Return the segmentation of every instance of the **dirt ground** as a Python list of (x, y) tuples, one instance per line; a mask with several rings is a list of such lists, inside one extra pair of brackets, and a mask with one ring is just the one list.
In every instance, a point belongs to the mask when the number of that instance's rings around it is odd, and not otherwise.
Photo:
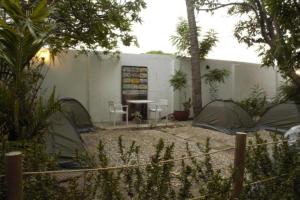
[[(203, 148), (209, 136), (211, 144), (212, 151), (224, 149), (231, 147), (234, 147), (235, 137), (231, 135), (211, 130), (196, 127), (192, 127), (189, 122), (183, 126), (163, 127), (148, 129), (126, 129), (104, 130), (99, 130), (95, 133), (82, 134), (81, 136), (89, 153), (94, 155), (97, 151), (97, 146), (100, 140), (104, 143), (106, 151), (110, 159), (110, 165), (113, 166), (122, 164), (120, 157), (118, 145), (118, 140), (119, 136), (122, 136), (124, 146), (129, 147), (133, 140), (140, 147), (140, 156), (141, 162), (149, 162), (151, 155), (153, 155), (155, 151), (155, 146), (158, 142), (160, 138), (163, 139), (166, 145), (173, 143), (175, 144), (174, 153), (174, 157), (178, 158), (186, 154), (186, 143), (188, 143), (191, 151), (195, 154), (202, 153), (197, 146), (197, 142)], [(221, 169), (230, 166), (233, 162), (233, 156), (234, 150), (223, 152), (212, 155), (212, 158), (214, 166)]]

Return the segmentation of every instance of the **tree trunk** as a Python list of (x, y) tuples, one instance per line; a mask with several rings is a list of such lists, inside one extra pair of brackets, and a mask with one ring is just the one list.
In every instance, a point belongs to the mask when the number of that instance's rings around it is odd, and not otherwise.
[(297, 73), (293, 70), (292, 69), (288, 75), (291, 79), (292, 82), (296, 85), (299, 90), (300, 90), (300, 76), (296, 74)]
[(200, 53), (198, 39), (196, 22), (195, 17), (193, 0), (185, 0), (186, 2), (188, 21), (189, 26), (190, 42), (191, 65), (192, 83), (192, 104), (193, 108), (194, 116), (197, 116), (200, 112), (202, 108), (202, 93), (201, 82), (200, 61)]

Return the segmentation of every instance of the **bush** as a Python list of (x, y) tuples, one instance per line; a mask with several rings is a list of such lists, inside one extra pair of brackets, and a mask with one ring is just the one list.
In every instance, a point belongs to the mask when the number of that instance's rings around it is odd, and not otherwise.
[(248, 98), (245, 99), (237, 103), (244, 109), (253, 117), (262, 115), (266, 110), (267, 108), (268, 103), (266, 99), (267, 98), (266, 93), (264, 90), (257, 85), (255, 85), (252, 89), (251, 87), (251, 92)]
[[(207, 154), (200, 159), (193, 157), (189, 159), (181, 161), (178, 165), (172, 160), (174, 157), (174, 144), (167, 145), (161, 139), (156, 146), (156, 151), (150, 158), (150, 164), (137, 167), (132, 167), (132, 165), (141, 164), (140, 160), (139, 151), (140, 147), (134, 142), (128, 147), (124, 147), (121, 136), (119, 142), (120, 165), (125, 165), (130, 167), (99, 171), (87, 172), (78, 178), (77, 174), (63, 182), (50, 175), (37, 175), (25, 176), (24, 181), (24, 187), (25, 199), (36, 200), (38, 199), (65, 200), (83, 199), (88, 200), (101, 199), (105, 200), (126, 199), (137, 199), (135, 200), (148, 199), (158, 200), (165, 199), (186, 199), (195, 198), (219, 200), (230, 199), (232, 183), (232, 174), (225, 178), (220, 170), (213, 167), (211, 155)], [(299, 200), (299, 181), (300, 173), (299, 152), (297, 153), (285, 143), (272, 145), (269, 149), (267, 145), (251, 146), (247, 147), (246, 162), (246, 171), (243, 194), (238, 198), (242, 200), (265, 199), (280, 200), (284, 199)], [(22, 146), (25, 156), (25, 161), (24, 163), (26, 171), (39, 171), (53, 169), (56, 167), (52, 162), (46, 162), (52, 158), (48, 158), (47, 154), (43, 154), (43, 148), (37, 143), (27, 143)], [(98, 148), (98, 155), (99, 167), (106, 168), (111, 166), (104, 144), (100, 141)], [(211, 151), (209, 138), (204, 146), (198, 145), (200, 153), (207, 153)], [(254, 139), (249, 142), (249, 145), (265, 143), (266, 141), (257, 135)], [(1, 181), (0, 194), (1, 199), (5, 199), (4, 192), (3, 181)], [(193, 155), (187, 144), (187, 156)], [(277, 142), (282, 139), (274, 136), (272, 141)], [(3, 174), (3, 160), (2, 158), (0, 170)], [(264, 182), (256, 182), (266, 178), (271, 179)], [(0, 149), (5, 149), (2, 145)]]
[(54, 90), (49, 99), (42, 98), (40, 89), (44, 78), (42, 71), (44, 66), (44, 59), (36, 56), (38, 52), (45, 44), (46, 39), (48, 38), (53, 26), (48, 20), (49, 10), (46, 1), (39, 1), (34, 4), (32, 8), (32, 12), (28, 12), (22, 8), (22, 1), (11, 0), (1, 1), (1, 11), (6, 17), (0, 24), (0, 52), (1, 50), (0, 59), (0, 126), (4, 129), (3, 133), (9, 135), (9, 139), (14, 140), (27, 140), (41, 135), (47, 127), (47, 118), (60, 107), (55, 99)]
[(218, 94), (219, 88), (220, 83), (225, 83), (225, 79), (230, 75), (230, 71), (229, 71), (226, 69), (211, 69), (213, 70), (209, 70), (208, 73), (205, 74), (201, 77), (205, 79), (205, 83), (209, 85), (209, 89), (210, 99), (212, 101), (218, 98)]
[[(267, 145), (248, 147), (246, 158), (246, 168), (247, 174), (245, 184), (244, 193), (241, 199), (268, 199), (273, 200), (300, 199), (300, 153), (296, 152), (294, 148), (288, 146), (288, 142), (284, 142), (281, 144), (274, 144), (269, 149)], [(262, 139), (259, 135), (256, 134), (255, 141), (250, 141), (249, 145), (264, 143), (268, 141)], [(276, 142), (280, 141), (279, 137), (272, 134), (273, 141)], [(248, 184), (251, 183), (259, 181), (257, 184)], [(268, 180), (271, 176), (276, 178)], [(268, 181), (259, 182), (263, 179)]]
[[(20, 151), (23, 153), (24, 157), (23, 167), (24, 171), (40, 171), (53, 170), (58, 169), (56, 156), (51, 156), (46, 152), (45, 147), (42, 141), (35, 139), (28, 141), (9, 141), (7, 135), (2, 134), (0, 137), (0, 174), (4, 174), (5, 158), (5, 153), (12, 151)], [(45, 175), (40, 176), (24, 176), (24, 189), (25, 199), (53, 199), (56, 194), (57, 182), (55, 178), (51, 176)], [(0, 199), (6, 199), (5, 196), (4, 178), (0, 182)]]
[(278, 92), (276, 96), (273, 98), (273, 102), (277, 104), (284, 102), (288, 100), (300, 101), (300, 97), (299, 88), (291, 82), (289, 81), (287, 81), (283, 83), (282, 84), (278, 89)]

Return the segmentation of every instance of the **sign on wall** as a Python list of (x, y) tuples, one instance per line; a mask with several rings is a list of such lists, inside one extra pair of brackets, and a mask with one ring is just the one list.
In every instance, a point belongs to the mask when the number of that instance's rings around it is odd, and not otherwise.
[[(148, 69), (147, 67), (131, 66), (122, 66), (122, 81), (121, 79), (122, 87), (121, 85), (122, 91), (122, 105), (127, 104), (127, 100), (143, 100), (147, 99), (148, 93)], [(129, 105), (129, 119), (133, 119), (132, 118), (131, 114), (136, 111), (138, 111), (142, 113), (143, 119), (147, 119), (147, 105)]]
[(147, 67), (124, 66), (123, 66), (122, 69), (122, 94), (129, 95), (136, 95), (147, 96), (148, 86), (148, 71)]

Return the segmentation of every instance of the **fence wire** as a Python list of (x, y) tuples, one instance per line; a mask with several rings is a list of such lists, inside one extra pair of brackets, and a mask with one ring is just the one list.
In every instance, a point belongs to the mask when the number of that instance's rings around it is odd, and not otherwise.
[[(143, 164), (127, 165), (116, 166), (106, 167), (102, 167), (86, 169), (64, 170), (45, 171), (31, 172), (24, 172), (23, 175), (47, 175), (62, 174), (79, 173), (83, 173), (84, 179), (84, 184), (85, 182), (85, 177), (88, 172), (105, 171), (119, 170), (128, 169), (158, 165), (163, 165), (168, 163), (181, 161), (194, 158), (198, 158), (203, 157), (209, 155), (218, 154), (218, 153), (230, 151), (236, 149), (235, 147), (231, 147), (223, 149), (212, 151), (212, 152), (196, 154), (195, 155), (185, 156), (177, 158), (165, 160), (155, 163), (147, 163)], [(267, 177), (261, 178), (261, 179), (254, 182), (249, 183), (245, 183), (245, 185), (250, 186), (251, 186), (264, 183), (273, 181), (279, 178), (287, 175), (288, 174), (284, 174), (279, 176)], [(270, 142), (255, 144), (247, 145), (246, 148), (257, 147), (266, 145), (279, 144), (286, 142), (293, 142), (297, 140), (292, 141), (286, 140), (279, 140), (281, 141)], [(200, 200), (204, 199), (209, 198), (210, 195), (205, 194), (207, 195), (203, 195), (191, 198), (188, 200)], [(4, 175), (0, 175), (0, 178), (4, 178), (6, 176)], [(61, 183), (65, 182), (66, 181), (61, 181)], [(77, 177), (81, 177), (81, 174), (80, 176)]]
[[(236, 149), (235, 147), (229, 147), (229, 148), (213, 151), (211, 152), (198, 154), (190, 156), (185, 156), (177, 158), (167, 160), (163, 160), (157, 163), (150, 163), (131, 165), (127, 165), (115, 166), (107, 167), (89, 168), (85, 169), (65, 170), (58, 170), (48, 171), (28, 172), (23, 172), (23, 175), (32, 175), (55, 174), (83, 172), (83, 173), (87, 172), (104, 171), (120, 170), (125, 169), (130, 169), (134, 168), (145, 167), (155, 165), (163, 165), (167, 163), (176, 162), (193, 158), (197, 158), (205, 156), (219, 153), (229, 151)], [(248, 145), (245, 147), (253, 147), (266, 145), (277, 144), (287, 142), (290, 140), (279, 140), (281, 141), (271, 142), (262, 143), (258, 144)], [(5, 177), (5, 175), (0, 175), (0, 178)], [(293, 142), (295, 141), (290, 141)]]

